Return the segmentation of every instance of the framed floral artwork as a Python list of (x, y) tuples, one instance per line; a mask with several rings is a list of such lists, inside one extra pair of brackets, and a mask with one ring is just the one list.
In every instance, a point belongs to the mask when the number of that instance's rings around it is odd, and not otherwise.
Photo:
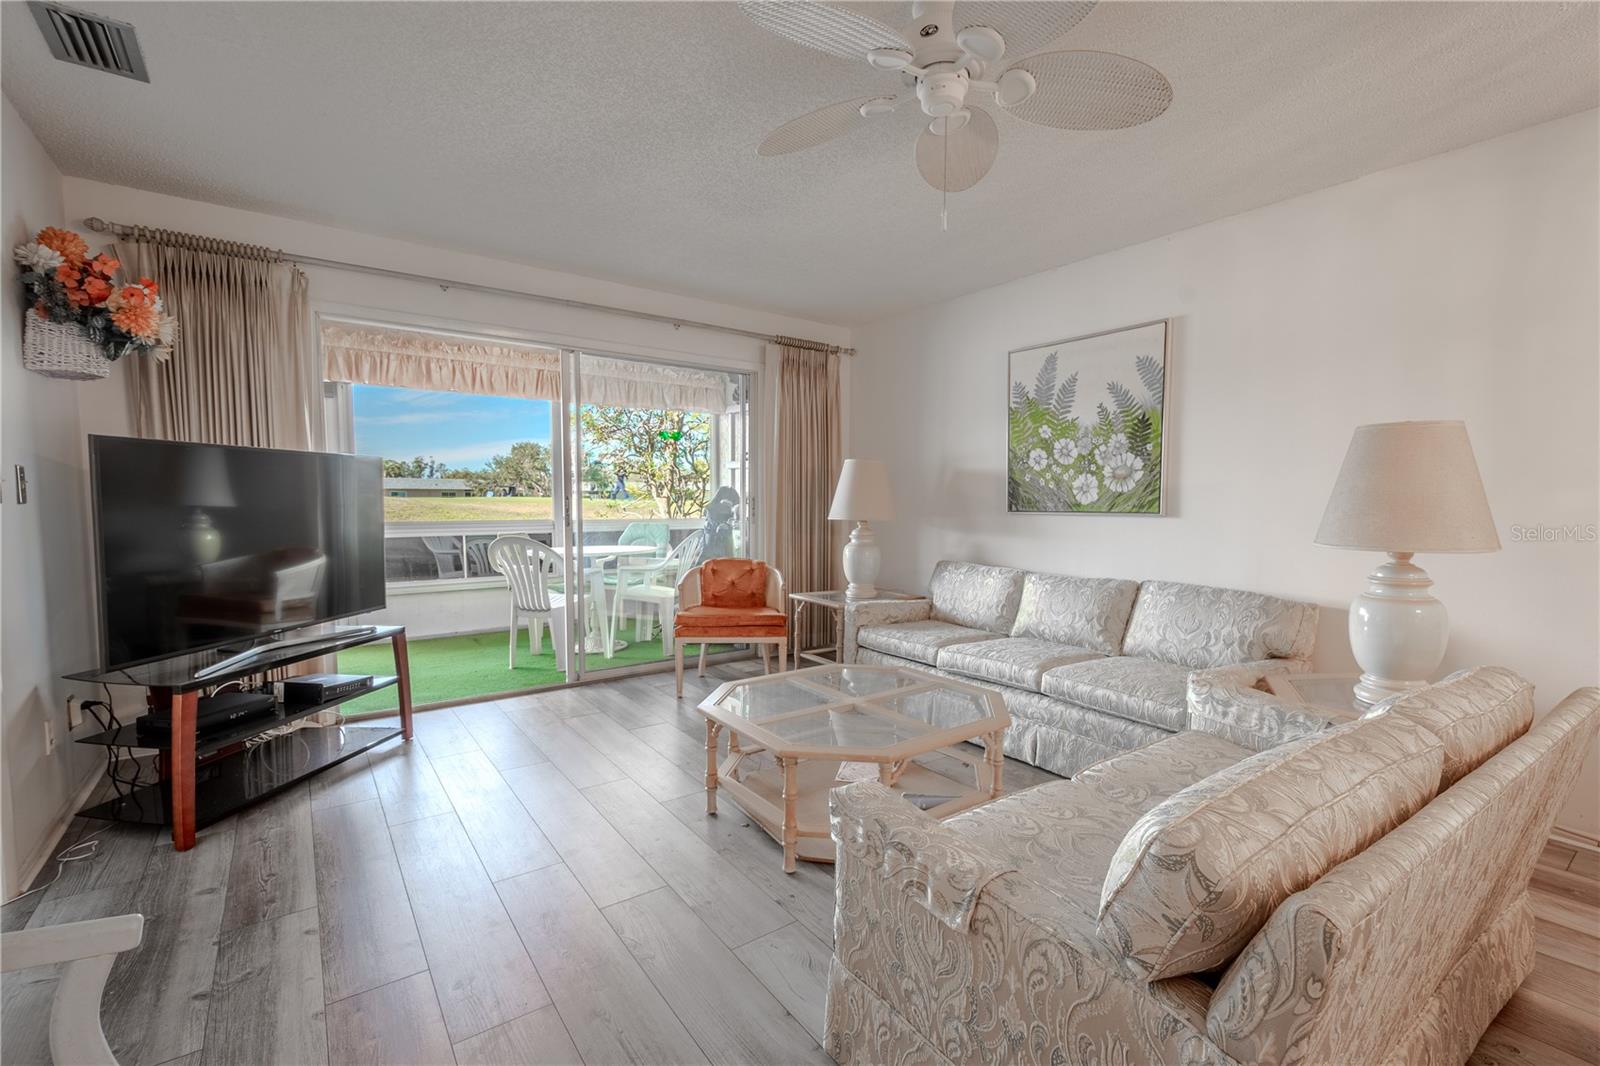
[(1157, 515), (1165, 514), (1164, 472), (1169, 320), (1162, 320), (1016, 350), (1009, 353), (1008, 444), (1008, 508), (1010, 512)]

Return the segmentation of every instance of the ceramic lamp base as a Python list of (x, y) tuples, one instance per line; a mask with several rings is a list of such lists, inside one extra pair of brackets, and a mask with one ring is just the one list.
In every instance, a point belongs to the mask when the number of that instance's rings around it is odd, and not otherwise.
[(1424, 570), (1411, 562), (1411, 553), (1396, 552), (1369, 575), (1366, 589), (1352, 601), (1348, 626), (1352, 651), (1363, 672), (1354, 690), (1356, 698), (1369, 705), (1429, 685), (1442, 660), (1448, 641), (1448, 617), (1444, 605), (1430, 593), (1433, 582)]
[(876, 583), (880, 568), (881, 557), (874, 533), (867, 522), (862, 521), (855, 527), (843, 552), (843, 568), (847, 579), (846, 598), (871, 598), (877, 594)]

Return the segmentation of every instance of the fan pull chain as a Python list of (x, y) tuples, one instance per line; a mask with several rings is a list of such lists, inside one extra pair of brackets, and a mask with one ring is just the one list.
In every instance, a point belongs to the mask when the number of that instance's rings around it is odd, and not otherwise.
[(941, 232), (948, 232), (948, 148), (950, 131), (948, 125), (949, 121), (946, 117), (943, 137), (941, 139), (943, 174), (943, 179), (941, 183)]

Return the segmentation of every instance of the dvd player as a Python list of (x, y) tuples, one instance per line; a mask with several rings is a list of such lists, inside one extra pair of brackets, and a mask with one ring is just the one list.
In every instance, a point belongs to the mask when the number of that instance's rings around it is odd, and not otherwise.
[(289, 678), (283, 682), (283, 700), (286, 705), (297, 706), (326, 703), (362, 693), (371, 688), (374, 681), (373, 675), (359, 675), (326, 673)]

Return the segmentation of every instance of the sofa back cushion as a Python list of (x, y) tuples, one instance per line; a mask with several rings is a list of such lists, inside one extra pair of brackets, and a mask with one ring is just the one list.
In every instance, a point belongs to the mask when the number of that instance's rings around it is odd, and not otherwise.
[(1222, 965), (1239, 953), (1282, 902), (1407, 819), (1434, 796), (1444, 753), (1439, 739), (1408, 720), (1384, 716), (1359, 720), (1256, 754), (1182, 790), (1146, 813), (1127, 833), (1109, 867), (1102, 891), (1097, 931), (1149, 981), (1203, 971)]
[(1297, 602), (1254, 592), (1164, 581), (1142, 582), (1123, 644), (1123, 655), (1154, 659), (1194, 668), (1207, 668), (1274, 658), (1309, 659), (1315, 642), (1318, 608), (1313, 604)]
[(1118, 655), (1138, 588), (1132, 580), (1102, 579), (1032, 573), (1027, 573), (1024, 578), (1019, 606), (1011, 636), (1033, 638), (1113, 655)]
[(1491, 666), (1482, 666), (1456, 672), (1433, 686), (1382, 701), (1368, 712), (1369, 717), (1386, 713), (1406, 718), (1441, 738), (1445, 754), (1440, 789), (1446, 789), (1529, 729), (1533, 719), (1533, 685), (1508, 668)]
[(1012, 568), (941, 560), (936, 566), (930, 581), (930, 595), (933, 619), (1000, 634), (1010, 632), (1017, 611), (1023, 584), (1023, 572)]

